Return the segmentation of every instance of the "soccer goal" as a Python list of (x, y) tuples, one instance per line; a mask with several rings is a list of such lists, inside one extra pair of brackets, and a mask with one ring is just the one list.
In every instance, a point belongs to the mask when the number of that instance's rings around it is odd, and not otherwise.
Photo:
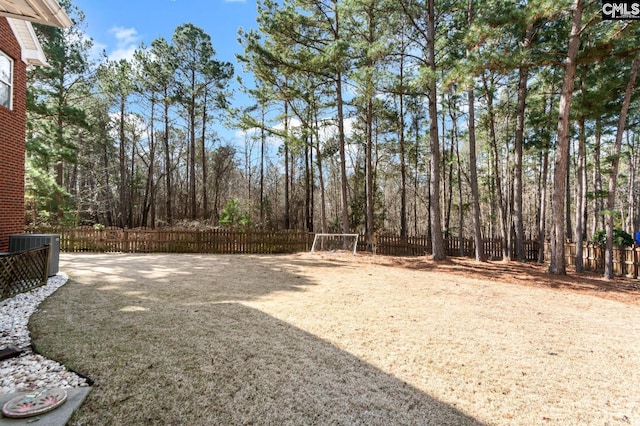
[(357, 250), (358, 234), (330, 234), (320, 233), (315, 235), (313, 243), (311, 248), (311, 252), (329, 251), (333, 252), (340, 251), (351, 251), (355, 255)]

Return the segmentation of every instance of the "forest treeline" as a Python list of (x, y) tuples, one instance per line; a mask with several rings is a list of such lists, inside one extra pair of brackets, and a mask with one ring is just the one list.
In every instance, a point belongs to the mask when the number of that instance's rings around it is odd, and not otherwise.
[[(602, 20), (601, 2), (559, 0), (259, 0), (257, 28), (238, 31), (237, 66), (217, 59), (210, 35), (190, 23), (177, 27), (171, 39), (160, 38), (138, 48), (133, 59), (90, 61), (91, 41), (85, 36), (83, 14), (68, 0), (61, 2), (77, 24), (65, 30), (37, 26), (50, 65), (29, 72), (27, 163), (27, 221), (36, 224), (91, 224), (126, 227), (159, 227), (190, 223), (321, 232), (363, 232), (372, 241), (375, 232), (430, 236), (435, 260), (444, 258), (444, 237), (475, 238), (478, 260), (483, 258), (481, 238), (501, 238), (505, 257), (524, 259), (524, 241), (551, 242), (550, 272), (565, 274), (564, 241), (582, 242), (604, 232), (610, 249), (615, 232), (640, 230), (638, 108), (635, 80), (640, 63), (637, 22)], [(239, 74), (243, 98), (252, 100), (246, 105), (234, 106), (232, 88)], [(222, 126), (238, 131), (234, 141), (221, 137)]]

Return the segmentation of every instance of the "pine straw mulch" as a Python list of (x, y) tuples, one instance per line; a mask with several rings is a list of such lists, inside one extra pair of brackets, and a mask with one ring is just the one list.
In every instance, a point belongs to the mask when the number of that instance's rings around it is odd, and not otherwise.
[[(523, 263), (512, 261), (494, 261), (478, 262), (473, 259), (454, 257), (441, 262), (434, 262), (428, 257), (409, 257), (375, 256), (365, 253), (360, 253), (350, 261), (366, 264), (374, 264), (418, 270), (440, 271), (470, 278), (486, 279), (507, 283), (538, 287), (544, 287), (582, 293), (630, 304), (640, 305), (640, 280), (623, 277), (616, 277), (612, 280), (603, 279), (602, 274), (590, 271), (576, 273), (574, 268), (569, 265), (567, 275), (563, 276), (548, 274), (548, 266), (537, 263)], [(345, 259), (344, 255), (337, 256), (333, 255), (334, 259)]]
[(71, 424), (185, 424), (196, 425), (223, 424), (382, 424), (485, 424), (508, 425), (541, 424), (640, 424), (640, 291), (636, 281), (620, 279), (608, 282), (593, 274), (546, 275), (544, 266), (509, 262), (478, 262), (457, 258), (435, 263), (427, 258), (395, 258), (379, 256), (307, 253), (283, 256), (131, 255), (63, 255), (61, 264), (72, 280), (46, 301), (30, 323), (35, 344), (42, 352), (95, 379), (95, 388)]

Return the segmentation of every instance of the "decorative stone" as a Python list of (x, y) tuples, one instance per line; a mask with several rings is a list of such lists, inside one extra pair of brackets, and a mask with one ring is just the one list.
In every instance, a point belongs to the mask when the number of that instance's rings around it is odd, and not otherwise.
[(59, 274), (49, 278), (47, 284), (26, 293), (19, 294), (10, 299), (0, 302), (0, 348), (12, 346), (22, 351), (20, 356), (7, 359), (0, 360), (0, 395), (24, 391), (31, 391), (37, 388), (66, 388), (76, 386), (88, 386), (87, 381), (74, 373), (69, 371), (61, 364), (34, 353), (31, 348), (31, 340), (27, 325), (30, 317), (36, 310), (39, 304), (50, 295), (67, 282), (68, 278), (65, 274)]

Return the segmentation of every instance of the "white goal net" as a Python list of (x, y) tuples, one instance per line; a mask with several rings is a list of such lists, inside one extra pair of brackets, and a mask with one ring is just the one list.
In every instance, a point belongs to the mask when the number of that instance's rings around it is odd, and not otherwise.
[(320, 233), (315, 235), (313, 243), (311, 248), (311, 252), (315, 252), (328, 251), (332, 252), (341, 251), (350, 251), (355, 255), (357, 250), (358, 234), (328, 234)]

